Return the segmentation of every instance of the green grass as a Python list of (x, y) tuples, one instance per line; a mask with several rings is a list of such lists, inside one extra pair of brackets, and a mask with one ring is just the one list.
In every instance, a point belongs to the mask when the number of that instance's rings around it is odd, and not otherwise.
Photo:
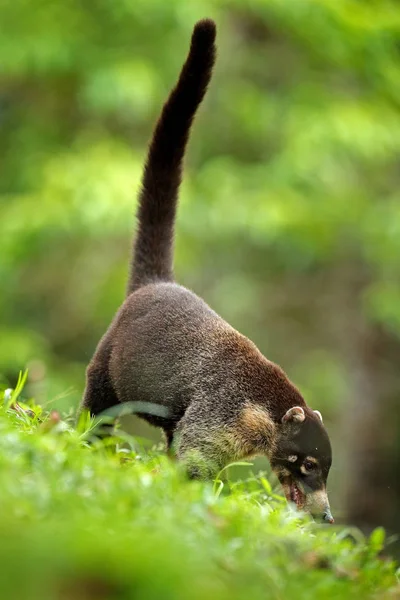
[(145, 451), (133, 438), (125, 436), (103, 441), (96, 438), (88, 420), (75, 429), (72, 419), (60, 419), (58, 414), (45, 415), (31, 403), (29, 415), (15, 405), (19, 391), (12, 396), (0, 391), (0, 597), (6, 599), (44, 599), (75, 600), (128, 598), (150, 600), (250, 599), (357, 598), (394, 598), (398, 593), (395, 562), (378, 557), (384, 545), (384, 531), (378, 528), (367, 540), (358, 532), (315, 524), (291, 510), (280, 496), (275, 495), (265, 477), (258, 475), (248, 480), (231, 483), (220, 478), (212, 483), (188, 482), (181, 471), (159, 450)]

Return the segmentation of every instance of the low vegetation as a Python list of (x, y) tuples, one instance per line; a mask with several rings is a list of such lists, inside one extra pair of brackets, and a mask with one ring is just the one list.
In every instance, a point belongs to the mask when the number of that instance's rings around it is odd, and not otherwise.
[(21, 379), (16, 391), (0, 390), (0, 554), (1, 560), (0, 581), (1, 597), (7, 599), (68, 599), (137, 598), (149, 600), (252, 599), (358, 598), (395, 598), (399, 592), (394, 561), (381, 555), (385, 542), (384, 530), (377, 528), (368, 539), (356, 530), (319, 525), (291, 510), (273, 489), (264, 475), (259, 474), (245, 481), (229, 482), (229, 469), (212, 483), (188, 482), (179, 468), (158, 449), (145, 450), (139, 442), (118, 430), (112, 438), (100, 439), (97, 425), (84, 417), (76, 428), (72, 416), (62, 418), (58, 412), (45, 413), (34, 403), (17, 399), (23, 385)]

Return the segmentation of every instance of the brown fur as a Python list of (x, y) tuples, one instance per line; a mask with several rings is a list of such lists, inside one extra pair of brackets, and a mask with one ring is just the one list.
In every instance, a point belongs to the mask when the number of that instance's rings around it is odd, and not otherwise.
[(246, 446), (249, 447), (248, 456), (257, 455), (270, 455), (275, 448), (276, 425), (265, 409), (253, 404), (249, 402), (243, 409), (237, 427), (242, 439), (246, 441)]
[[(320, 418), (307, 406), (300, 393), (280, 367), (265, 358), (250, 340), (235, 330), (194, 293), (173, 282), (172, 258), (174, 221), (184, 153), (194, 115), (206, 91), (215, 57), (215, 24), (206, 19), (198, 23), (194, 29), (190, 51), (177, 84), (164, 107), (150, 146), (139, 201), (138, 215), (139, 227), (135, 243), (128, 287), (128, 295), (99, 344), (87, 371), (87, 383), (82, 407), (95, 415), (119, 403), (130, 402), (147, 403), (140, 416), (164, 430), (169, 449), (174, 442), (179, 459), (185, 462), (190, 476), (211, 477), (230, 461), (254, 454), (266, 454), (277, 471), (287, 468), (293, 474), (299, 466), (288, 463), (288, 455), (302, 455), (302, 447), (308, 456), (315, 447), (323, 454), (320, 486), (324, 484), (330, 464), (330, 444)], [(298, 406), (295, 420), (287, 411)]]

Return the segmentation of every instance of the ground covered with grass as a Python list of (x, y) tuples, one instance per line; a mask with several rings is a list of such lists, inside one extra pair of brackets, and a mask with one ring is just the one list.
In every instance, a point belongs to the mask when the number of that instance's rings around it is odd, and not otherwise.
[(274, 493), (267, 479), (261, 474), (244, 481), (230, 483), (223, 473), (214, 483), (188, 482), (180, 471), (160, 450), (144, 450), (134, 438), (121, 434), (106, 440), (98, 439), (92, 423), (83, 419), (77, 428), (71, 418), (63, 418), (57, 413), (44, 414), (39, 407), (17, 401), (18, 392), (0, 391), (0, 597), (6, 599), (35, 599), (86, 600), (93, 599), (198, 600), (207, 598), (233, 600), (252, 599), (355, 598), (400, 598), (395, 562), (380, 554), (385, 543), (384, 531), (378, 528), (368, 539), (358, 532), (335, 526), (318, 525), (292, 511), (281, 497)]

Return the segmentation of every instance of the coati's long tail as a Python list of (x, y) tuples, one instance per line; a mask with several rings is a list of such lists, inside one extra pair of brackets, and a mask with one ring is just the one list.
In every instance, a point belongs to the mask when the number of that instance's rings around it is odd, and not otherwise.
[(179, 188), (181, 180), (183, 159), (191, 125), (197, 109), (205, 94), (211, 77), (216, 51), (215, 46), (216, 26), (212, 20), (206, 19), (196, 23), (193, 31), (190, 50), (177, 83), (164, 106), (152, 138), (144, 171), (137, 215), (138, 223), (138, 231), (134, 245), (128, 289), (128, 294), (142, 286), (154, 281), (173, 281), (173, 250), (174, 224)]

